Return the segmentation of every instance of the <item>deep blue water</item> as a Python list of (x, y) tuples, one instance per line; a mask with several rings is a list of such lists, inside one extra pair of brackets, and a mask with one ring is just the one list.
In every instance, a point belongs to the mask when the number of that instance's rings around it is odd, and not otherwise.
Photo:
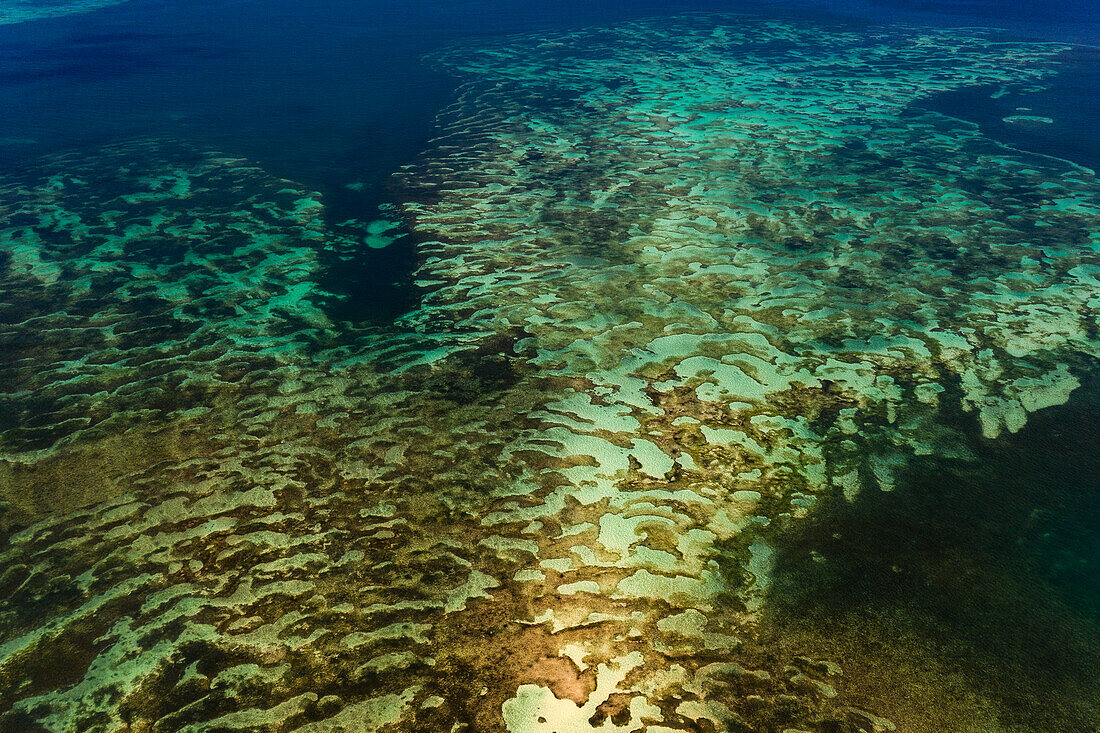
[[(768, 13), (837, 15), (877, 22), (904, 22), (948, 26), (991, 25), (1036, 38), (1100, 45), (1100, 21), (1085, 0), (1044, 3), (1038, 14), (1010, 3), (831, 0), (813, 3), (696, 0), (533, 3), (492, 1), (395, 3), (328, 0), (316, 3), (135, 0), (97, 11), (0, 27), (0, 159), (10, 161), (52, 150), (128, 136), (176, 136), (256, 159), (270, 170), (339, 195), (330, 205), (350, 205), (374, 198), (389, 172), (418, 151), (430, 130), (432, 116), (446, 100), (453, 83), (421, 65), (420, 55), (453, 41), (489, 35), (612, 22), (624, 19), (699, 10), (754, 10)], [(1076, 97), (1096, 101), (1098, 85), (1093, 77), (1084, 88), (1074, 79)], [(342, 185), (364, 182), (362, 194), (352, 196)]]
[[(572, 27), (690, 11), (726, 10), (940, 26), (997, 26), (1026, 37), (1100, 45), (1100, 20), (1085, 0), (1044, 3), (1040, 12), (994, 1), (842, 0), (756, 2), (749, 0), (657, 0), (547, 3), (474, 0), (396, 3), (373, 0), (325, 0), (315, 3), (232, 1), (132, 0), (93, 12), (0, 26), (0, 165), (31, 163), (40, 154), (134, 137), (170, 137), (256, 161), (270, 172), (322, 191), (332, 220), (373, 217), (392, 170), (415, 156), (430, 136), (434, 114), (446, 103), (455, 83), (420, 63), (422, 54), (456, 41), (501, 34)], [(966, 90), (927, 101), (933, 109), (981, 123), (986, 133), (1015, 145), (1095, 166), (1100, 159), (1100, 135), (1094, 134), (1100, 100), (1100, 64), (1083, 77), (1076, 73), (1024, 102), (1014, 97), (991, 101), (988, 90)], [(349, 318), (387, 321), (416, 303), (406, 283), (416, 258), (409, 242), (360, 254), (345, 270)], [(1004, 125), (1000, 119), (1021, 104), (1056, 119), (1051, 126)]]

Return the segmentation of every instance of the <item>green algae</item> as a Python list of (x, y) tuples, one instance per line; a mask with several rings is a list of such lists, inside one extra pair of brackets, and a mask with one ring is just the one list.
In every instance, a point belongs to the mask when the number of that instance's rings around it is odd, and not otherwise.
[[(1064, 402), (1097, 351), (1097, 187), (1091, 171), (1003, 148), (960, 121), (903, 111), (919, 96), (972, 84), (1036, 84), (1054, 67), (1060, 46), (1010, 43), (978, 31), (869, 30), (702, 15), (456, 48), (431, 61), (465, 80), (424, 160), (401, 172), (402, 206), (392, 220), (328, 227), (319, 196), (240, 161), (149, 143), (105, 149), (96, 161), (60, 157), (39, 176), (4, 178), (4, 303), (3, 470), (11, 531), (0, 554), (0, 723), (60, 730), (650, 730), (891, 730), (889, 689), (845, 685), (839, 664), (766, 641), (777, 549), (787, 530), (813, 521), (819, 498), (851, 502), (895, 485), (920, 455), (968, 457), (960, 411), (990, 439), (1024, 428), (1031, 413)], [(388, 329), (333, 324), (316, 281), (325, 252), (366, 245), (405, 226), (418, 235), (424, 303)], [(49, 673), (81, 640), (93, 641), (64, 680)], [(89, 473), (82, 491), (53, 486), (59, 474)], [(52, 507), (27, 503), (26, 492), (70, 496)]]

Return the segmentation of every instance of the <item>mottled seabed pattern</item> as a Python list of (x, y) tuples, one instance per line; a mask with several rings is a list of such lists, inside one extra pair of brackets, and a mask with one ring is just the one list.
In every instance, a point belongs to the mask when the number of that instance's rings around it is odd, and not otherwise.
[[(937, 699), (937, 677), (909, 681), (931, 708), (907, 712), (914, 691), (875, 684), (854, 659), (807, 656), (775, 639), (768, 612), (776, 536), (813, 519), (820, 506), (890, 489), (921, 456), (971, 461), (968, 419), (990, 440), (1021, 430), (1032, 412), (1067, 401), (1100, 348), (1100, 210), (1094, 173), (1067, 162), (1008, 150), (965, 123), (908, 107), (926, 94), (985, 83), (1026, 90), (1057, 70), (1063, 46), (1010, 42), (986, 32), (844, 27), (704, 15), (451, 48), (429, 61), (463, 80), (429, 151), (400, 173), (392, 223), (327, 222), (320, 196), (244, 162), (162, 141), (118, 145), (3, 177), (0, 427), (6, 537), (0, 553), (0, 727), (29, 731), (452, 731), (569, 732), (1011, 730), (990, 700)], [(422, 305), (388, 328), (334, 322), (331, 295), (316, 285), (325, 261), (399, 226), (419, 240)], [(1033, 706), (1056, 708), (1062, 730), (1094, 730), (1098, 680), (1082, 677), (1070, 704), (1055, 689), (1031, 691)], [(933, 706), (956, 719), (928, 723)]]

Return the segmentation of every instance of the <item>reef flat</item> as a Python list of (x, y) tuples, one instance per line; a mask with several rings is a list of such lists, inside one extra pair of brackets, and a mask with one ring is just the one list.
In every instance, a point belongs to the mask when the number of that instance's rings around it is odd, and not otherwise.
[[(149, 143), (104, 150), (98, 160), (62, 158), (0, 184), (5, 220), (0, 338), (5, 348), (1, 435), (9, 533), (0, 549), (0, 725), (54, 731), (649, 731), (890, 731), (895, 704), (839, 660), (761, 644), (778, 536), (814, 519), (817, 506), (890, 490), (918, 456), (968, 461), (967, 419), (988, 442), (1025, 427), (1030, 413), (1065, 402), (1098, 354), (1099, 192), (1093, 172), (1064, 161), (1019, 153), (983, 137), (973, 125), (909, 107), (922, 96), (978, 83), (1027, 88), (1057, 70), (1059, 45), (1010, 42), (989, 32), (859, 28), (705, 15), (454, 47), (429, 60), (463, 81), (429, 150), (397, 176), (399, 216), (420, 241), (422, 305), (384, 329), (334, 321), (316, 282), (323, 252), (375, 246), (382, 224), (329, 226), (317, 195), (241, 162)], [(1004, 730), (993, 719), (956, 721), (960, 730)], [(1080, 726), (1100, 720), (1086, 704)]]

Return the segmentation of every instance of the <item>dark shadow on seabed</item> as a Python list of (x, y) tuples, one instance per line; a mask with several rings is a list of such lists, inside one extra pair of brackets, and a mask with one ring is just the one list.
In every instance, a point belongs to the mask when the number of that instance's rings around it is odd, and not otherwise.
[(843, 662), (844, 685), (867, 694), (862, 703), (897, 722), (900, 730), (1095, 732), (1100, 729), (1100, 472), (1100, 378), (1093, 377), (1066, 405), (1038, 412), (1019, 433), (994, 441), (972, 438), (977, 463), (953, 466), (930, 457), (891, 493), (866, 489), (854, 503), (836, 502), (817, 521), (802, 523), (781, 542), (762, 642)]

